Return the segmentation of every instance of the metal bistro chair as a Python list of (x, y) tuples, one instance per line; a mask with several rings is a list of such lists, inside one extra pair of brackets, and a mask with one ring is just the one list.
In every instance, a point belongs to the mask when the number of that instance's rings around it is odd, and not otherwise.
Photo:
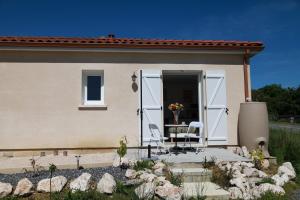
[(162, 153), (161, 148), (162, 148), (167, 152), (169, 152), (169, 148), (165, 145), (165, 140), (168, 140), (169, 138), (162, 136), (162, 135), (157, 125), (155, 124), (150, 123), (149, 126), (149, 127), (151, 134), (149, 145), (150, 144), (153, 142), (156, 143), (157, 147), (157, 152), (160, 151), (158, 152)]
[[(198, 145), (200, 142), (203, 146), (203, 140), (202, 142), (203, 134), (202, 136), (203, 132), (203, 123), (201, 122), (196, 121), (192, 121), (189, 125), (187, 132), (185, 135), (184, 148), (186, 145), (188, 139), (190, 146), (191, 149), (192, 147), (191, 142), (191, 138), (194, 139), (198, 139)], [(193, 131), (198, 128), (199, 130), (199, 135), (194, 134)], [(199, 153), (199, 147), (197, 147), (196, 150), (196, 154)]]

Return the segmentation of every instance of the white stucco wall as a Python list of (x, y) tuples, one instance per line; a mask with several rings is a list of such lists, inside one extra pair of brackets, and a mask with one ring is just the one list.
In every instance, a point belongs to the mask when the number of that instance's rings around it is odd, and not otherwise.
[[(225, 70), (227, 85), (227, 101), (230, 112), (228, 116), (228, 123), (229, 145), (237, 145), (237, 125), (240, 103), (244, 101), (244, 84), (242, 60), (242, 55), (198, 54), (157, 54), (135, 53), (58, 52), (15, 52), (1, 51), (0, 57), (0, 149), (24, 149), (49, 148), (117, 147), (120, 138), (126, 134), (130, 146), (137, 146), (139, 142), (139, 118), (137, 111), (139, 104), (139, 91), (133, 92), (131, 76), (133, 72), (141, 69), (184, 70), (196, 70), (219, 69)], [(88, 69), (104, 70), (105, 103), (108, 109), (96, 110), (80, 110), (81, 98), (82, 71)]]

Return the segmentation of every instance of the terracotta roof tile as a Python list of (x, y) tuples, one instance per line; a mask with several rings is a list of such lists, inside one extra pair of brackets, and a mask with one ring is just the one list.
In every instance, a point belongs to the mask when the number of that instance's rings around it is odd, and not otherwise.
[(229, 49), (233, 50), (248, 49), (258, 51), (262, 50), (264, 46), (262, 42), (238, 41), (212, 40), (176, 40), (154, 39), (145, 39), (123, 38), (106, 37), (92, 38), (58, 37), (8, 37), (2, 36), (0, 39), (0, 46), (27, 47), (66, 47), (89, 48), (137, 48), (178, 49)]

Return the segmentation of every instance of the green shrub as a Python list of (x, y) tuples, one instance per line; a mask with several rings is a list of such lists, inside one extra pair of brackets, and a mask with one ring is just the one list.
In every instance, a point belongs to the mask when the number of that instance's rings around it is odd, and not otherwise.
[(170, 183), (172, 183), (174, 185), (178, 186), (182, 186), (183, 180), (183, 173), (179, 174), (174, 174), (169, 168), (166, 172), (166, 180), (170, 181)]
[(121, 159), (127, 154), (127, 140), (125, 136), (124, 138), (122, 138), (119, 142), (120, 145), (118, 149), (117, 148), (117, 152), (118, 154), (120, 159), (120, 163), (121, 163)]
[(218, 185), (219, 185), (223, 188), (227, 188), (231, 186), (230, 181), (233, 177), (232, 175), (232, 171), (231, 170), (227, 172), (228, 171), (224, 171), (219, 168), (220, 167), (214, 166), (212, 169), (212, 176), (211, 181), (217, 184)]
[(276, 194), (272, 192), (269, 191), (267, 192), (262, 195), (261, 196), (261, 197), (256, 200), (287, 200), (291, 199), (289, 198), (285, 195)]
[(264, 155), (261, 149), (257, 148), (259, 149), (255, 149), (250, 152), (251, 157), (253, 160), (256, 168), (261, 169), (262, 167), (262, 163), (264, 159)]
[(152, 169), (153, 165), (154, 167), (154, 162), (151, 160), (141, 160), (139, 161), (138, 161), (135, 163), (133, 168), (137, 171), (147, 169)]

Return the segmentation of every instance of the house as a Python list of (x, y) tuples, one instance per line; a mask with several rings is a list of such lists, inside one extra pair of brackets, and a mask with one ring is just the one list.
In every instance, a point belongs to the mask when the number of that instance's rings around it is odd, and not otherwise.
[(159, 127), (161, 134), (167, 135), (168, 130), (163, 125), (172, 123), (172, 113), (167, 108), (170, 103), (178, 102), (184, 104), (185, 108), (181, 114), (179, 121), (187, 124), (191, 121), (202, 121), (204, 125), (204, 140), (208, 146), (231, 146), (238, 145), (238, 118), (240, 103), (251, 100), (250, 70), (249, 59), (263, 49), (264, 45), (260, 42), (235, 41), (193, 40), (170, 40), (117, 38), (110, 34), (108, 37), (90, 38), (38, 37), (0, 37), (0, 151), (11, 150), (78, 148), (113, 148), (118, 146), (120, 138), (126, 135), (129, 147), (144, 146), (148, 144), (150, 136), (149, 123), (154, 123)]

